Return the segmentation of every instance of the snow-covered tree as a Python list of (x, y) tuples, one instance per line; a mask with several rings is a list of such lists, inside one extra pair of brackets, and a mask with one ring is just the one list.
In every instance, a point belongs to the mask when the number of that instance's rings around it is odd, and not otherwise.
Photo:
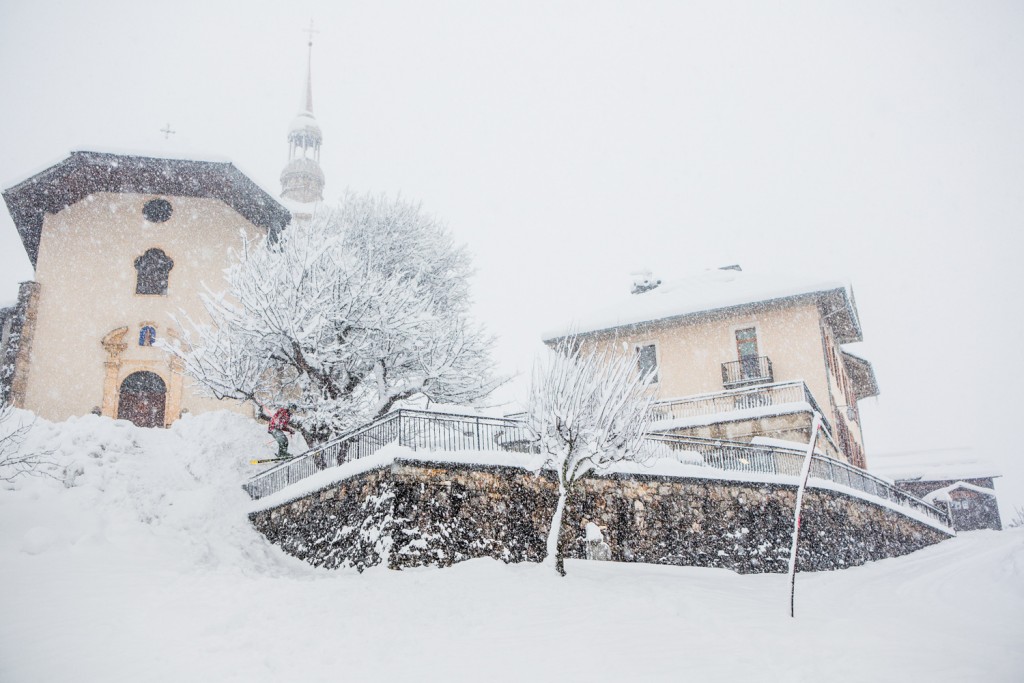
[(211, 323), (185, 325), (180, 340), (164, 345), (181, 358), (187, 371), (211, 396), (252, 402), (261, 409), (291, 401), (298, 405), (297, 424), (307, 441), (314, 444), (390, 411), (398, 402), (419, 397), (442, 403), (472, 403), (495, 388), (490, 357), (491, 339), (468, 321), (470, 263), (464, 248), (456, 247), (444, 226), (413, 203), (387, 197), (349, 194), (336, 207), (289, 226), (277, 241), (244, 241), (237, 263), (227, 270), (227, 291), (203, 295)]
[(580, 353), (575, 339), (569, 338), (559, 343), (547, 362), (535, 364), (526, 421), (546, 466), (557, 473), (559, 494), (547, 542), (547, 559), (561, 575), (565, 576), (562, 525), (566, 506), (572, 504), (580, 479), (594, 471), (608, 468), (614, 462), (643, 459), (641, 447), (650, 422), (650, 410), (653, 398), (648, 375), (641, 375), (634, 358), (625, 355), (595, 351)]

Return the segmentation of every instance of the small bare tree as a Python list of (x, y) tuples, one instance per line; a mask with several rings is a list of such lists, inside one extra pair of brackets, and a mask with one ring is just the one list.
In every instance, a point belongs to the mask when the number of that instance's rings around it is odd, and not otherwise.
[(1007, 525), (1008, 528), (1017, 528), (1024, 527), (1024, 506), (1016, 506), (1014, 510), (1014, 515)]
[(653, 397), (649, 384), (650, 376), (640, 374), (634, 357), (605, 352), (579, 353), (576, 338), (561, 340), (548, 362), (535, 365), (527, 417), (527, 424), (545, 462), (557, 474), (559, 494), (547, 542), (547, 560), (564, 577), (564, 542), (561, 531), (566, 507), (572, 504), (580, 480), (593, 471), (607, 468), (615, 462), (641, 460), (643, 440), (648, 428)]
[(20, 422), (15, 426), (11, 426), (14, 419), (14, 410), (10, 405), (0, 403), (0, 481), (11, 482), (23, 475), (41, 475), (50, 476), (44, 469), (50, 462), (46, 457), (50, 453), (33, 451), (27, 452), (22, 450), (24, 439), (31, 427), (31, 423)]

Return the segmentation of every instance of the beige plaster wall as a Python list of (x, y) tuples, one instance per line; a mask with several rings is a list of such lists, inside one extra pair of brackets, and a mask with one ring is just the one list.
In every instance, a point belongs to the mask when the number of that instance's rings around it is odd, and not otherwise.
[(852, 406), (856, 408), (857, 402), (851, 379), (843, 358), (841, 347), (836, 340), (831, 330), (826, 328), (824, 332), (824, 347), (831, 350), (836, 361), (835, 365), (830, 364), (826, 366), (826, 375), (833, 402), (832, 406), (822, 406), (822, 410), (831, 410), (833, 414), (828, 417), (834, 424), (842, 421), (847, 427), (853, 440), (864, 448), (863, 436), (860, 423), (859, 410), (855, 410), (852, 419), (845, 407)]
[[(50, 420), (60, 420), (101, 407), (112, 416), (116, 408), (116, 395), (111, 405), (110, 390), (116, 392), (125, 376), (142, 369), (160, 374), (170, 389), (166, 422), (175, 420), (183, 409), (194, 412), (226, 408), (252, 415), (252, 409), (235, 403), (198, 397), (191, 383), (172, 368), (168, 355), (156, 348), (138, 346), (139, 329), (144, 323), (155, 326), (158, 338), (166, 339), (173, 326), (171, 315), (184, 311), (198, 321), (206, 317), (199, 295), (204, 283), (215, 290), (221, 287), (230, 248), (241, 244), (241, 230), (256, 238), (260, 231), (221, 200), (165, 196), (174, 208), (170, 220), (152, 224), (143, 218), (142, 206), (157, 195), (96, 193), (54, 215), (45, 216), (35, 275), (40, 286), (37, 323), (32, 351), (32, 370), (25, 396), (25, 407)], [(160, 248), (174, 261), (166, 295), (137, 295), (135, 259), (150, 248)], [(120, 327), (127, 327), (116, 368), (101, 343), (106, 335)]]
[(583, 341), (584, 348), (593, 344), (632, 354), (636, 345), (656, 343), (659, 364), (658, 399), (667, 399), (723, 391), (721, 363), (739, 360), (734, 331), (749, 327), (757, 328), (758, 355), (767, 356), (772, 360), (775, 381), (804, 380), (819, 403), (824, 399), (823, 409), (827, 409), (827, 380), (819, 327), (820, 315), (816, 305), (811, 302), (787, 307), (764, 307), (759, 310), (691, 319), (664, 324), (655, 324), (634, 328), (623, 328), (587, 338)]
[[(655, 343), (657, 348), (659, 375), (656, 387), (658, 398), (662, 400), (724, 391), (720, 364), (738, 360), (735, 330), (751, 327), (757, 328), (758, 355), (770, 357), (775, 382), (804, 381), (828, 421), (834, 425), (839, 418), (847, 424), (854, 440), (863, 445), (860, 424), (846, 417), (846, 411), (832, 409), (847, 404), (839, 378), (829, 370), (825, 355), (826, 347), (836, 344), (814, 302), (795, 304), (778, 304), (732, 313), (722, 313), (667, 323), (658, 323), (619, 329), (583, 338), (582, 347), (611, 348), (623, 353), (634, 354), (636, 346)], [(827, 335), (823, 343), (822, 328)], [(836, 345), (836, 356), (842, 361)]]

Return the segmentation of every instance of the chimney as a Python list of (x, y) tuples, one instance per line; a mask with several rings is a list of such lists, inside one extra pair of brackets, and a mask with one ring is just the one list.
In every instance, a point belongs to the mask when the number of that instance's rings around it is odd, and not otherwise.
[(648, 270), (631, 273), (633, 280), (631, 294), (640, 294), (654, 289), (662, 283), (661, 279), (655, 279), (652, 272)]

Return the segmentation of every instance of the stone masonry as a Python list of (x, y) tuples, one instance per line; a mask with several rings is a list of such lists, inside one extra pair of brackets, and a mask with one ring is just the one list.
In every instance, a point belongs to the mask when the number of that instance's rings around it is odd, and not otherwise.
[[(394, 569), (417, 566), (446, 566), (469, 558), (490, 557), (508, 562), (539, 561), (544, 557), (547, 533), (558, 493), (553, 473), (538, 475), (519, 468), (399, 460), (390, 466), (357, 475), (295, 501), (251, 514), (251, 521), (267, 538), (289, 553), (317, 566), (365, 568), (383, 563)], [(584, 558), (585, 525), (592, 521), (602, 529), (615, 561), (727, 568), (741, 573), (782, 572), (787, 570), (796, 492), (795, 486), (690, 478), (631, 475), (589, 477), (567, 508), (563, 531), (569, 558)], [(830, 490), (809, 488), (805, 496), (798, 568), (803, 571), (837, 569), (904, 554), (946, 539), (949, 534), (888, 508)]]

